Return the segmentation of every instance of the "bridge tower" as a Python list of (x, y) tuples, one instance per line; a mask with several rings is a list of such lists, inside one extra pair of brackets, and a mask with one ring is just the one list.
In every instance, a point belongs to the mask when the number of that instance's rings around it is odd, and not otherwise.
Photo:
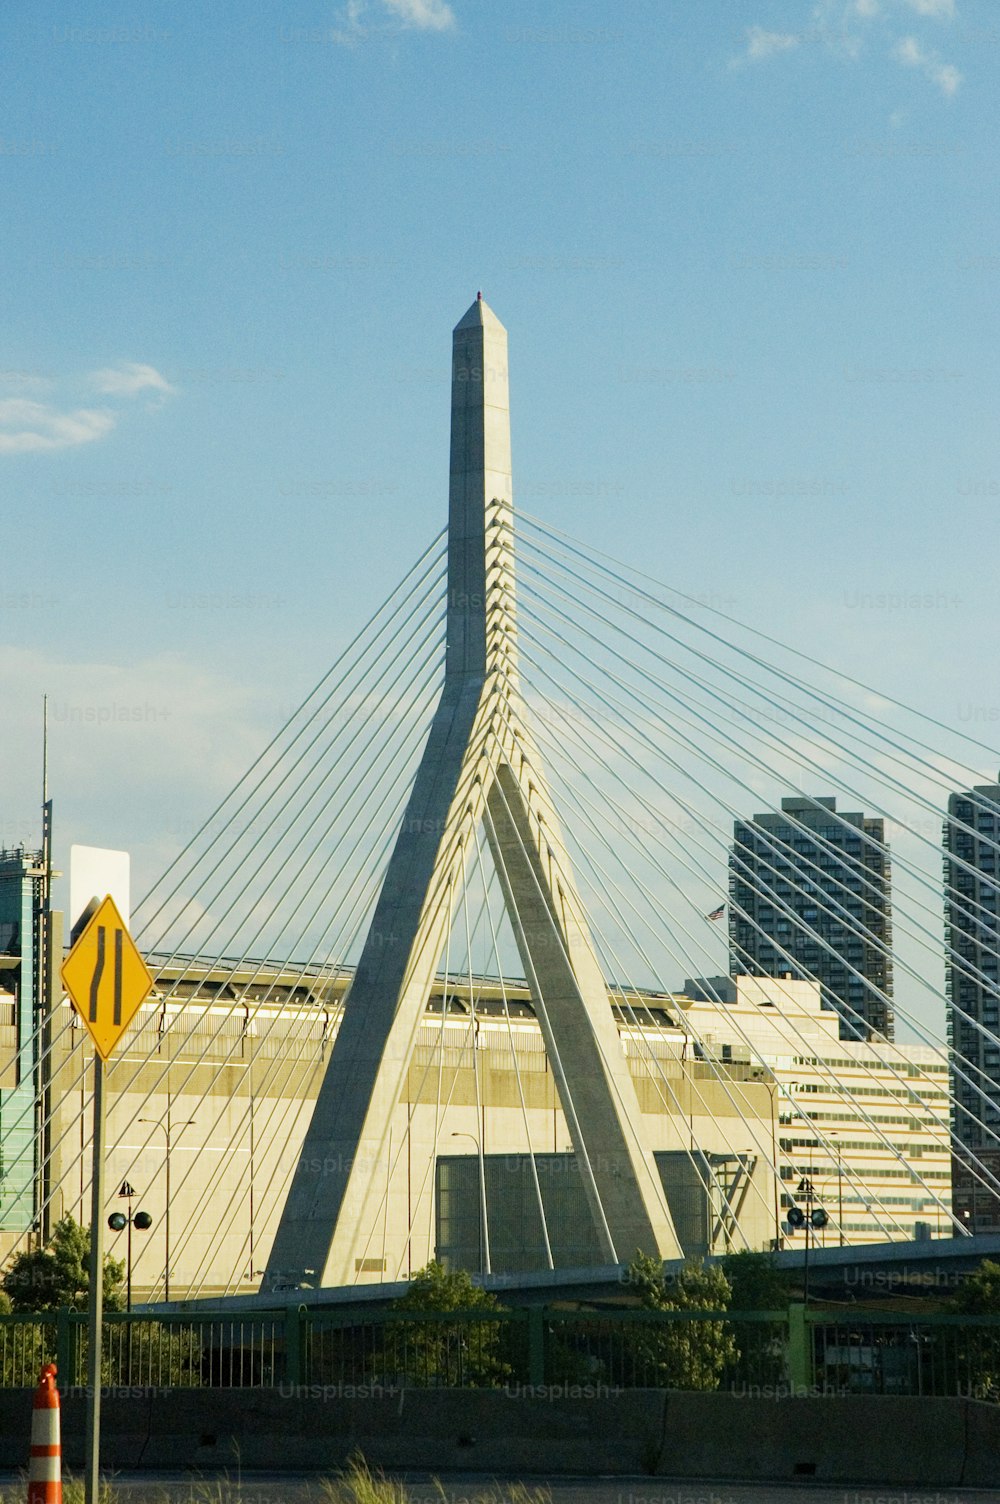
[(262, 1289), (350, 1285), (384, 1177), (391, 1119), (398, 1103), (480, 825), (484, 827), (572, 1140), (603, 1257), (609, 1264), (629, 1260), (637, 1249), (666, 1258), (682, 1254), (644, 1132), (639, 1104), (519, 686), (513, 536), (512, 486), (506, 330), (479, 295), (453, 332), (446, 669), (444, 686), (351, 988), (265, 1272)]

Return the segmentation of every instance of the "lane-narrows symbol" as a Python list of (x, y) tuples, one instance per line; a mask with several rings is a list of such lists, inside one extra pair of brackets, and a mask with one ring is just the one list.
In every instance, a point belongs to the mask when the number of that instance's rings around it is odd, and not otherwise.
[(94, 971), (91, 981), (89, 999), (89, 1019), (92, 1023), (97, 1021), (98, 1014), (99, 990), (104, 968), (105, 950), (105, 926), (98, 926), (96, 938), (97, 944), (97, 951)]

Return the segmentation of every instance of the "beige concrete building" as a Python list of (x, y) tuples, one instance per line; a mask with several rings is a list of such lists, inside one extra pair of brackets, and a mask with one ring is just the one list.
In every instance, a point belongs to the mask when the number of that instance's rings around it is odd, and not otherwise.
[[(801, 1178), (809, 1178), (832, 1220), (818, 1241), (838, 1242), (841, 1206), (845, 1242), (872, 1242), (947, 1231), (950, 1196), (946, 1066), (916, 1047), (840, 1041), (835, 1014), (820, 1009), (816, 984), (741, 977), (724, 1004), (696, 996), (647, 996), (643, 1008), (612, 1003), (651, 1145), (686, 1253), (767, 1247), (787, 1235), (786, 1214)], [(131, 1208), (152, 1214), (151, 1231), (133, 1230), (133, 1281), (137, 1298), (164, 1295), (168, 1248), (171, 1297), (256, 1290), (338, 1025), (349, 976), (279, 972), (256, 966), (231, 975), (176, 965), (158, 973), (160, 987), (141, 1011), (108, 1075), (108, 1213), (124, 1207), (117, 1191), (126, 1180), (137, 1192)], [(357, 1281), (397, 1280), (438, 1254), (498, 1271), (546, 1264), (537, 1193), (545, 1206), (553, 1263), (596, 1262), (571, 1187), (574, 1171), (566, 1120), (526, 989), (476, 980), (434, 989), (385, 1144), (366, 1169), (378, 1191), (354, 1270)], [(89, 1222), (91, 1045), (65, 1002), (55, 1022), (50, 1091), (53, 1105), (48, 1166), (52, 1222), (65, 1213)], [(31, 1232), (8, 1225), (0, 1230), (0, 1254), (22, 1245)], [(125, 1233), (108, 1236), (109, 1252), (124, 1258)], [(480, 1227), (482, 1183), (488, 1190), (485, 1240)]]
[(940, 1053), (927, 1046), (840, 1040), (837, 1013), (821, 1007), (819, 984), (802, 980), (740, 977), (685, 984), (689, 996), (676, 1000), (688, 1027), (710, 1053), (752, 1061), (766, 1068), (777, 1084), (778, 1157), (783, 1212), (796, 1200), (799, 1182), (809, 1180), (831, 1219), (820, 1241), (854, 1243), (951, 1234), (951, 1188), (948, 1065)]

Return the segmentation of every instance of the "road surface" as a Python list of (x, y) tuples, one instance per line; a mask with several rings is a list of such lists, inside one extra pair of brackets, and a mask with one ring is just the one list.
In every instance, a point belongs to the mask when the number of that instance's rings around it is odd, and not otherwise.
[[(448, 1474), (438, 1483), (426, 1474), (404, 1474), (409, 1504), (544, 1504), (535, 1491), (544, 1491), (544, 1503), (559, 1504), (1000, 1504), (1000, 1487), (988, 1490), (929, 1486), (772, 1484), (673, 1480), (665, 1478), (525, 1478), (522, 1483), (475, 1474)], [(115, 1501), (124, 1504), (330, 1504), (332, 1493), (316, 1475), (249, 1473), (240, 1476), (234, 1470), (227, 1474), (118, 1474), (113, 1480)], [(0, 1475), (5, 1497), (20, 1497), (10, 1491), (22, 1482), (15, 1474)]]

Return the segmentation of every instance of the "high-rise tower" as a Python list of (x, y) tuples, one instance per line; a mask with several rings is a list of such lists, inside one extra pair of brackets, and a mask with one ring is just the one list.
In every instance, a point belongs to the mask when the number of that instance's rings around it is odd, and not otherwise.
[(1000, 1152), (993, 1135), (1000, 1133), (1000, 917), (1000, 784), (991, 784), (951, 794), (943, 834), (945, 899), (946, 987), (949, 1000), (948, 1037), (953, 1052), (951, 1085), (954, 1099), (953, 1191), (955, 1210), (971, 1230), (991, 1230), (1000, 1224), (1000, 1199), (971, 1169), (972, 1160), (978, 1161), (995, 1177), (1000, 1178)]
[(862, 1039), (872, 1033), (893, 1038), (891, 943), (890, 859), (882, 820), (856, 812), (837, 812), (835, 798), (782, 798), (781, 813), (757, 814), (752, 821), (736, 821), (730, 860), (730, 896), (729, 925), (732, 973), (813, 978), (821, 984), (823, 1002), (840, 1013), (840, 1037)]

